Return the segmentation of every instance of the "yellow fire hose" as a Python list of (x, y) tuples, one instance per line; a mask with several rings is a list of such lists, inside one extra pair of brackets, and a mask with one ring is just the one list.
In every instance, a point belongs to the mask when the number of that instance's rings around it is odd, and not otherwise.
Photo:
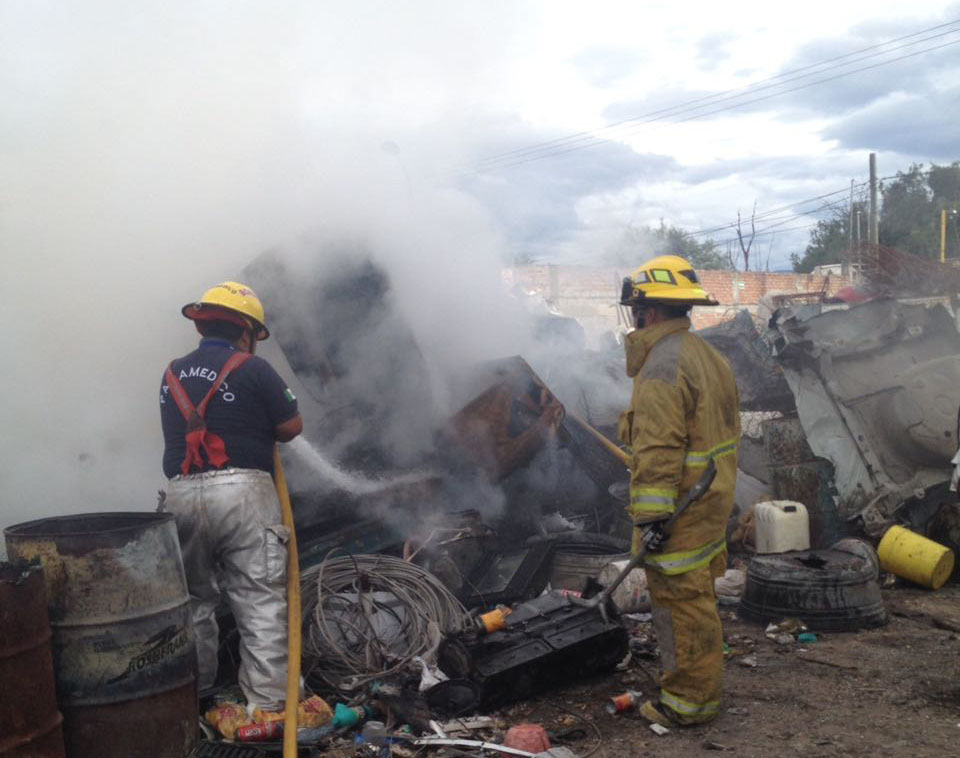
[(299, 565), (294, 519), (284, 472), (279, 452), (279, 445), (274, 446), (274, 475), (275, 485), (282, 511), (282, 523), (289, 529), (287, 587), (288, 611), (288, 666), (282, 758), (297, 758), (297, 716), (300, 692), (300, 674), (302, 643), (301, 635), (302, 631)]

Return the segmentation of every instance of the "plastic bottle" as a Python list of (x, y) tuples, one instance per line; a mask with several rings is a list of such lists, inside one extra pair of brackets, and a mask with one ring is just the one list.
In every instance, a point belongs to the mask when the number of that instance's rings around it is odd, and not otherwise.
[(387, 731), (386, 726), (383, 722), (371, 720), (365, 723), (361, 733), (364, 740), (375, 746), (380, 747), (386, 744), (387, 736)]

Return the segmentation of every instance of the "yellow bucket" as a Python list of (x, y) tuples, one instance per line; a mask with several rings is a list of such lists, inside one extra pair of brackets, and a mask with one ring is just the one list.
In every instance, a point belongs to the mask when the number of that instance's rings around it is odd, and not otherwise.
[(920, 585), (936, 590), (944, 584), (953, 572), (954, 564), (954, 554), (952, 550), (910, 530), (896, 525), (889, 528), (878, 545), (877, 551), (882, 569)]

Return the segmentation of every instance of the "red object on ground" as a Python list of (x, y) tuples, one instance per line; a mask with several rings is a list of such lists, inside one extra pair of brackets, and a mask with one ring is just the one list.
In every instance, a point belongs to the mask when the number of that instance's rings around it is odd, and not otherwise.
[(504, 740), (504, 746), (533, 753), (543, 752), (551, 748), (551, 744), (543, 727), (538, 724), (519, 724), (509, 729)]
[(248, 742), (270, 741), (282, 737), (284, 725), (284, 721), (272, 721), (264, 723), (257, 723), (239, 727), (236, 730), (235, 737), (237, 741)]
[(856, 303), (865, 302), (872, 299), (870, 295), (857, 288), (850, 286), (845, 286), (836, 293), (835, 297), (840, 300), (847, 303)]

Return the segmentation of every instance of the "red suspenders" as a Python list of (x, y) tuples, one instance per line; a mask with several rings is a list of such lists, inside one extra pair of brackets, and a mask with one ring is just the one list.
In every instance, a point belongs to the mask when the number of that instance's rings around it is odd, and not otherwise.
[(230, 356), (208, 392), (198, 406), (194, 406), (184, 388), (172, 370), (173, 363), (166, 369), (165, 376), (170, 392), (178, 408), (186, 421), (186, 455), (181, 467), (183, 475), (189, 474), (192, 466), (203, 469), (204, 461), (200, 454), (200, 447), (204, 449), (210, 464), (216, 468), (222, 468), (229, 460), (222, 438), (207, 430), (204, 417), (208, 405), (230, 373), (253, 356), (246, 352), (237, 352)]

